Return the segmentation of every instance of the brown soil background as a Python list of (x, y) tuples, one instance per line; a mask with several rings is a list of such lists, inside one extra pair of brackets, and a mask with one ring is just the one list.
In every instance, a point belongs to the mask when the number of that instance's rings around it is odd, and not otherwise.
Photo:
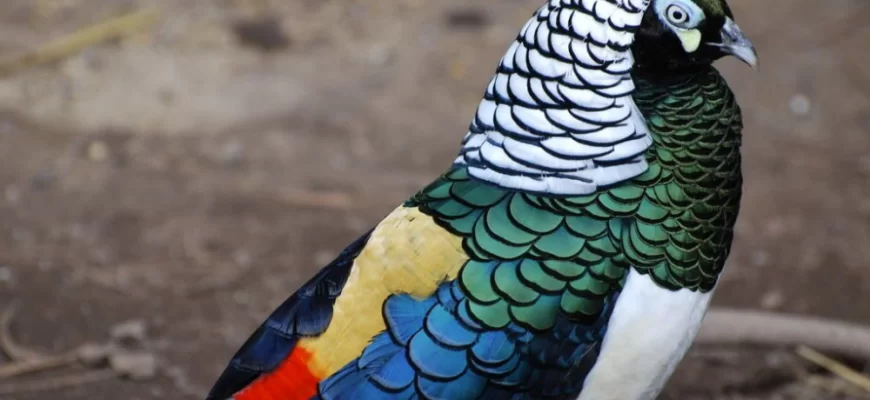
[[(351, 2), (334, 0), (4, 0), (0, 12), (0, 60), (136, 6), (158, 6), (164, 11), (159, 22), (147, 33), (90, 48), (61, 62), (0, 76), (0, 305), (16, 300), (22, 307), (11, 329), (18, 343), (45, 353), (61, 352), (85, 342), (104, 341), (111, 327), (132, 319), (148, 325), (148, 347), (159, 357), (160, 375), (146, 381), (108, 380), (61, 391), (11, 394), (9, 399), (200, 399), (232, 353), (263, 318), (315, 270), (449, 164), (496, 63), (540, 0), (359, 0)], [(734, 253), (714, 304), (774, 310), (870, 323), (870, 53), (870, 2), (863, 0), (731, 0), (737, 20), (758, 47), (762, 71), (755, 72), (730, 59), (719, 63), (745, 110), (745, 194)], [(814, 371), (788, 349), (695, 348), (666, 389), (665, 399), (862, 399), (817, 388), (799, 377), (796, 369)], [(18, 384), (54, 374), (20, 377), (0, 384)]]

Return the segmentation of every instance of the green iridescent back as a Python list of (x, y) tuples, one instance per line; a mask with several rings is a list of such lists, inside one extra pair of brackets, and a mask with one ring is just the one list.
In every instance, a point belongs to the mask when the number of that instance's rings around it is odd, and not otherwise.
[(686, 289), (707, 292), (714, 287), (729, 252), (738, 211), (742, 180), (740, 168), (741, 117), (739, 107), (723, 78), (711, 67), (709, 71), (667, 83), (636, 80), (635, 102), (647, 120), (655, 145), (646, 153), (650, 168), (641, 176), (587, 196), (555, 197), (517, 192), (472, 179), (464, 167), (456, 167), (408, 201), (407, 206), (417, 206), (454, 234), (461, 236), (470, 260), (463, 268), (459, 280), (470, 301), (469, 312), (477, 320), (493, 328), (502, 328), (513, 322), (532, 330), (551, 329), (560, 313), (573, 320), (591, 323), (600, 318), (609, 294), (620, 291), (630, 267), (651, 277), (659, 285), (670, 290)]

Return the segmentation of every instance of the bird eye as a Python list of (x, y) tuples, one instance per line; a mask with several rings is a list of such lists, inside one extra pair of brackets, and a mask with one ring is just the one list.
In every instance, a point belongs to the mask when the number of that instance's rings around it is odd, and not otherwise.
[(686, 23), (689, 19), (689, 14), (686, 10), (681, 7), (677, 5), (672, 5), (667, 8), (666, 13), (668, 20), (672, 23), (676, 25), (681, 25)]

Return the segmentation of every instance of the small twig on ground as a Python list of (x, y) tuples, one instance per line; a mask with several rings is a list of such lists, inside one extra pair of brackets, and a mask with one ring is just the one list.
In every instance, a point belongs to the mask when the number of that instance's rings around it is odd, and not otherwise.
[(9, 357), (12, 362), (5, 365), (0, 365), (0, 380), (6, 379), (17, 376), (59, 368), (73, 364), (77, 362), (78, 358), (77, 352), (71, 352), (56, 356), (48, 356), (26, 349), (15, 343), (10, 333), (10, 326), (17, 310), (17, 303), (12, 303), (4, 309), (0, 315), (0, 350)]
[(17, 345), (11, 338), (10, 328), (11, 322), (17, 311), (18, 306), (16, 302), (11, 302), (0, 314), (0, 351), (8, 357), (12, 361), (19, 361), (32, 360), (43, 357), (41, 354), (25, 349)]
[(845, 381), (849, 382), (856, 386), (870, 393), (870, 378), (827, 356), (806, 346), (800, 346), (796, 351), (798, 355), (805, 359), (826, 369), (839, 377)]
[(26, 68), (63, 59), (94, 45), (115, 38), (130, 36), (145, 29), (157, 21), (158, 14), (156, 10), (149, 9), (134, 12), (120, 16), (95, 24), (46, 44), (9, 61), (0, 63), (0, 76), (10, 74)]
[(717, 308), (713, 308), (707, 314), (696, 341), (700, 344), (751, 344), (773, 346), (795, 346), (806, 345), (828, 352), (870, 360), (870, 327), (830, 320), (801, 316), (793, 316), (773, 313)]
[(51, 379), (40, 379), (14, 383), (0, 384), (0, 396), (47, 391), (53, 391), (113, 379), (120, 375), (117, 371), (110, 369), (102, 369), (50, 378)]
[(78, 362), (78, 357), (77, 352), (72, 352), (57, 356), (43, 357), (30, 360), (21, 360), (5, 365), (0, 366), (0, 381), (18, 376), (60, 368), (72, 365)]
[[(21, 382), (0, 384), (0, 397), (27, 392), (49, 391), (78, 386), (117, 377), (124, 377), (135, 380), (150, 379), (156, 374), (158, 363), (155, 355), (147, 351), (129, 350), (129, 346), (138, 347), (145, 339), (143, 334), (137, 332), (145, 328), (132, 329), (126, 326), (130, 324), (119, 325), (127, 329), (116, 328), (107, 344), (84, 344), (71, 351), (55, 356), (38, 355), (17, 345), (9, 334), (8, 327), (15, 313), (14, 303), (0, 313), (0, 344), (3, 352), (15, 356), (10, 364), (0, 365), (0, 381), (6, 381), (13, 377), (17, 377), (78, 364), (98, 369), (62, 376), (50, 376)], [(124, 341), (134, 340), (133, 344)]]

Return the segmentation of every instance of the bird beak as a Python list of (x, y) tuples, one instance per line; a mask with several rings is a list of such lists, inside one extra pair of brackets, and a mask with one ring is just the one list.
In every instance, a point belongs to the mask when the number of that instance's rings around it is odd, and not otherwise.
[(726, 21), (721, 31), (722, 43), (709, 43), (712, 45), (720, 48), (724, 53), (732, 55), (744, 62), (756, 70), (759, 62), (757, 53), (753, 45), (746, 37), (738, 25), (730, 18), (726, 18)]

